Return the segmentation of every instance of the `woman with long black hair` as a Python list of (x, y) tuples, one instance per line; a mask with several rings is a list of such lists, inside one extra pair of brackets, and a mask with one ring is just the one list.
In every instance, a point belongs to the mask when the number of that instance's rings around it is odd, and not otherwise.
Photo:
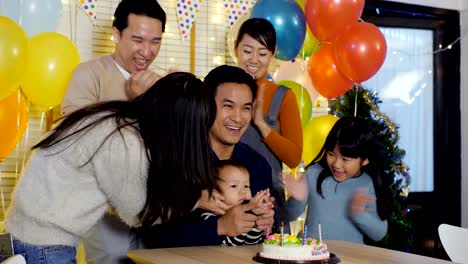
[(191, 212), (204, 189), (212, 190), (214, 183), (210, 165), (211, 154), (208, 142), (208, 132), (212, 125), (216, 111), (214, 99), (203, 83), (191, 73), (171, 73), (157, 82), (149, 90), (132, 101), (113, 101), (92, 105), (74, 112), (65, 118), (47, 137), (33, 147), (35, 151), (16, 188), (13, 202), (6, 219), (7, 230), (12, 235), (15, 254), (25, 254), (27, 263), (76, 263), (76, 248), (86, 232), (93, 227), (109, 208), (113, 207), (118, 215), (130, 226), (149, 226), (159, 223), (166, 223)]

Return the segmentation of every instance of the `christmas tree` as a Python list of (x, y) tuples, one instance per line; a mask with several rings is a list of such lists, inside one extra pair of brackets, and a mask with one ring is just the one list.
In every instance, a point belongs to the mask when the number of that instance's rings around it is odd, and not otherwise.
[(360, 86), (356, 86), (345, 94), (330, 103), (331, 109), (331, 113), (339, 117), (350, 116), (355, 116), (363, 119), (367, 121), (378, 138), (384, 149), (382, 154), (378, 162), (382, 167), (384, 184), (391, 190), (393, 197), (393, 202), (391, 210), (391, 215), (388, 220), (388, 229), (387, 234), (381, 241), (375, 242), (366, 239), (366, 243), (372, 245), (402, 251), (410, 251), (413, 242), (411, 225), (406, 218), (407, 206), (406, 201), (410, 180), (407, 167), (402, 160), (405, 154), (404, 150), (398, 147), (397, 143), (399, 139), (398, 127), (384, 114), (379, 109), (379, 104), (383, 102), (373, 93)]

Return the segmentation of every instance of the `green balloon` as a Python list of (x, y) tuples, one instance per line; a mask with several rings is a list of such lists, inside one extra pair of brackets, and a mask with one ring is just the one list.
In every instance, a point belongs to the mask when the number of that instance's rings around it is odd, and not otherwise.
[(303, 127), (307, 124), (311, 117), (312, 113), (312, 103), (310, 95), (306, 89), (301, 85), (293, 81), (287, 80), (283, 80), (285, 81), (280, 81), (276, 84), (285, 86), (291, 89), (295, 95), (301, 117), (302, 128)]

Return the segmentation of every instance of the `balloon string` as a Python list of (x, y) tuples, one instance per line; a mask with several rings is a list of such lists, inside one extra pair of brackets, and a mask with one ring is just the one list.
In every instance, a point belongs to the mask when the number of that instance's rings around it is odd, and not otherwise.
[[(6, 209), (4, 208), (6, 208), (4, 196), (3, 185), (2, 183), (2, 187), (0, 189), (1, 200), (2, 206), (3, 215), (4, 219), (6, 215)], [(3, 181), (3, 177), (2, 175), (2, 179)]]
[[(305, 81), (302, 81), (302, 83), (300, 83), (301, 87), (300, 94), (300, 105), (298, 106), (300, 110), (299, 112), (300, 114), (300, 118), (302, 122), (303, 115), (303, 111), (304, 99), (304, 91), (305, 87), (303, 86), (305, 83)], [(305, 52), (303, 47), (302, 54), (303, 52), (303, 57), (300, 65), (302, 74), (304, 75), (305, 73), (305, 63), (306, 65), (305, 56)]]
[(73, 34), (74, 32), (74, 37), (73, 41), (76, 46), (77, 43), (77, 28), (78, 20), (77, 22), (78, 14), (78, 9), (75, 7), (74, 22), (74, 27)]
[[(21, 168), (21, 172), (23, 171), (26, 165), (26, 161), (27, 151), (29, 147), (29, 138), (30, 128), (29, 117), (28, 119), (28, 124), (27, 124), (24, 138), (24, 142), (23, 146), (25, 146), (23, 153)], [(26, 109), (29, 116), (30, 110), (30, 102), (28, 98), (27, 100), (27, 109)], [(16, 182), (18, 182), (18, 174), (16, 177)]]
[(357, 104), (358, 90), (358, 86), (356, 85), (354, 85), (355, 91), (355, 97), (354, 112), (354, 117), (358, 116), (357, 115)]
[(71, 11), (72, 7), (71, 0), (69, 2), (69, 26), (70, 38), (72, 41), (72, 9)]
[(304, 46), (305, 42), (304, 42), (302, 47), (301, 50), (302, 59), (305, 60), (305, 50)]
[(17, 128), (16, 138), (17, 146), (15, 149), (15, 161), (16, 159), (15, 166), (15, 174), (17, 179), (17, 175), (20, 173), (19, 168), (19, 164), (18, 159), (20, 155), (19, 156), (19, 151), (21, 147), (20, 140), (22, 135), (20, 135), (21, 127), (20, 128), (21, 120), (21, 115), (20, 111), (21, 103), (21, 91), (18, 87), (17, 94), (17, 104), (18, 108), (17, 115), (17, 120), (16, 124)]
[(314, 46), (314, 47), (312, 51), (312, 55), (313, 54), (319, 49), (322, 44), (322, 43), (326, 43), (328, 42), (317, 42)]
[(20, 26), (21, 24), (22, 26), (22, 13), (23, 7), (22, 9), (23, 1), (24, 0), (19, 0), (19, 21), (18, 21)]

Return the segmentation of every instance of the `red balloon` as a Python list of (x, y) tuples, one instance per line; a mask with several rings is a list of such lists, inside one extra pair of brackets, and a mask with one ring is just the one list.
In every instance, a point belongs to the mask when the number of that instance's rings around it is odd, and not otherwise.
[(357, 21), (361, 17), (365, 2), (364, 0), (306, 0), (305, 13), (308, 25), (316, 38), (321, 41), (333, 41), (340, 34), (351, 24)]
[(354, 83), (339, 71), (336, 66), (333, 53), (333, 46), (329, 44), (323, 44), (317, 52), (312, 55), (309, 61), (309, 73), (313, 84), (316, 90), (323, 96), (327, 98), (334, 98), (340, 96), (353, 87)]
[(334, 43), (334, 52), (337, 65), (340, 71), (350, 79), (357, 83), (359, 83), (367, 80), (377, 72), (383, 64), (386, 56), (387, 48), (386, 41), (383, 35), (377, 27), (370, 23), (364, 22), (362, 23), (355, 23), (339, 36)]

